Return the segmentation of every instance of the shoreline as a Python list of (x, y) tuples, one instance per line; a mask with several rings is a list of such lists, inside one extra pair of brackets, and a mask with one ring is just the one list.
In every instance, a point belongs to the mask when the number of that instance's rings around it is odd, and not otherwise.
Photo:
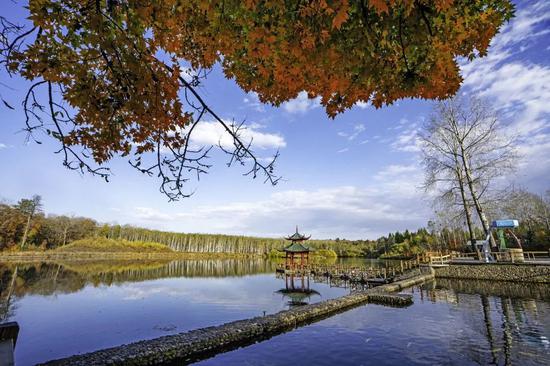
[[(0, 252), (0, 263), (23, 262), (34, 262), (58, 260), (83, 261), (96, 260), (161, 260), (210, 259), (216, 260), (231, 259), (262, 259), (280, 262), (281, 258), (274, 258), (265, 254), (247, 253), (225, 253), (195, 252), (180, 252), (176, 251), (170, 252), (134, 252), (128, 251), (124, 252), (78, 251), (64, 251), (47, 250), (45, 251), (24, 251)], [(313, 256), (310, 259), (314, 261), (318, 260), (325, 261), (335, 260), (338, 258), (366, 258), (364, 257), (335, 257)]]
[(257, 254), (227, 253), (182, 252), (101, 252), (77, 252), (33, 251), (26, 251), (24, 252), (18, 252), (0, 253), (0, 262), (6, 263), (9, 262), (35, 262), (57, 260), (84, 261), (97, 260), (168, 260), (191, 259), (237, 259), (264, 258), (265, 256)]

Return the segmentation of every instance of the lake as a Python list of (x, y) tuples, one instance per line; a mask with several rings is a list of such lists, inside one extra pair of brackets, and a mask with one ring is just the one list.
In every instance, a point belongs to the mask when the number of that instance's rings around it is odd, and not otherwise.
[[(151, 261), (133, 262), (90, 262), (23, 264), (0, 264), (0, 321), (18, 321), (21, 328), (16, 349), (16, 365), (29, 365), (48, 360), (136, 341), (275, 312), (304, 303), (312, 303), (348, 294), (353, 289), (337, 287), (317, 278), (291, 278), (275, 275), (276, 264), (267, 260), (223, 260)], [(514, 364), (529, 365), (550, 364), (550, 286), (439, 280), (405, 291), (413, 294), (414, 304), (407, 308), (393, 308), (369, 304), (253, 345), (216, 356), (198, 363), (202, 365), (285, 365), (295, 362), (320, 365), (413, 364)], [(369, 260), (370, 265), (387, 266), (388, 262)], [(356, 266), (362, 260), (356, 260), (346, 262)]]

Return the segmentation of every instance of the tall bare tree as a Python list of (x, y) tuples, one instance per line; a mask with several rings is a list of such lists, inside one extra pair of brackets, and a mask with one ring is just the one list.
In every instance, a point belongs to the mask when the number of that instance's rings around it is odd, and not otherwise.
[(485, 235), (490, 235), (490, 227), (484, 203), (496, 187), (495, 180), (510, 173), (514, 170), (517, 157), (513, 139), (504, 132), (504, 127), (499, 121), (496, 114), (489, 105), (474, 97), (468, 100), (461, 97), (456, 97), (437, 103), (432, 116), (425, 125), (421, 134), (423, 161), (426, 175), (425, 186), (429, 189), (437, 189), (442, 197), (452, 197), (462, 205), (471, 240), (474, 234), (471, 210), (476, 212)]
[(26, 243), (28, 236), (29, 231), (31, 227), (32, 221), (36, 213), (40, 212), (42, 207), (41, 198), (39, 195), (35, 195), (30, 199), (21, 199), (18, 203), (16, 208), (24, 214), (25, 214), (27, 219), (26, 222), (21, 242), (21, 249), (23, 249)]
[(526, 225), (531, 232), (537, 226), (543, 227), (546, 231), (550, 232), (550, 200), (546, 199), (541, 195), (538, 195), (523, 188), (518, 188), (516, 187), (508, 192), (505, 202), (500, 208), (502, 213), (520, 221), (521, 225)]
[(447, 128), (442, 127), (440, 114), (435, 112), (424, 126), (420, 137), (422, 144), (423, 165), (425, 170), (425, 175), (424, 188), (427, 190), (437, 190), (439, 194), (438, 199), (436, 204), (446, 206), (445, 210), (452, 210), (451, 206), (457, 206), (461, 207), (461, 212), (465, 219), (470, 241), (474, 239), (474, 231), (471, 210), (471, 202), (467, 190), (465, 176), (461, 161), (459, 145)]

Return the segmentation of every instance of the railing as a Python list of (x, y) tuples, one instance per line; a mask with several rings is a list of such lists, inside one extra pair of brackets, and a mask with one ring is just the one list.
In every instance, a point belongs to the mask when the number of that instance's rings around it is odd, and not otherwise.
[(469, 253), (456, 253), (452, 254), (452, 259), (455, 260), (480, 260), (481, 258), (481, 253), (471, 252)]
[(550, 251), (524, 251), (523, 253), (526, 260), (534, 260), (542, 258), (550, 259)]
[(452, 259), (452, 254), (448, 254), (448, 255), (435, 256), (431, 256), (430, 259), (430, 265), (444, 265), (449, 264), (449, 263)]
[[(480, 252), (463, 253), (453, 252), (445, 255), (441, 253), (436, 253), (435, 252), (424, 254), (423, 259), (428, 256), (427, 262), (431, 264), (447, 264), (452, 261), (459, 260), (482, 260), (482, 253)], [(550, 252), (546, 251), (524, 251), (523, 254), (524, 261), (534, 261), (544, 259), (550, 260)], [(518, 262), (518, 258), (515, 256), (521, 253), (514, 253), (507, 251), (502, 252), (491, 252), (491, 254), (497, 262)]]
[(299, 263), (294, 266), (290, 266), (283, 264), (279, 264), (276, 271), (281, 273), (298, 274), (306, 274), (313, 273), (330, 277), (340, 278), (355, 281), (374, 279), (384, 279), (391, 278), (403, 274), (408, 271), (420, 267), (421, 261), (417, 258), (409, 260), (402, 260), (390, 266), (384, 267), (351, 266), (341, 265), (332, 265), (312, 264), (300, 265)]

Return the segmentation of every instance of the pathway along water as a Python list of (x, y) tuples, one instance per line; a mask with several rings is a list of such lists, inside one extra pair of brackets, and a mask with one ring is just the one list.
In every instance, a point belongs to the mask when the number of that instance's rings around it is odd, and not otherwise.
[(356, 292), (346, 296), (284, 311), (271, 315), (227, 323), (219, 326), (204, 328), (188, 332), (130, 344), (48, 362), (43, 365), (70, 365), (74, 366), (113, 365), (155, 365), (173, 363), (177, 361), (188, 362), (199, 360), (215, 354), (253, 343), (316, 321), (369, 302), (380, 303), (392, 306), (406, 306), (412, 303), (411, 297), (407, 296), (391, 295), (389, 293), (426, 282), (434, 279), (434, 273), (429, 268), (427, 273), (421, 273), (413, 277), (387, 285)]

